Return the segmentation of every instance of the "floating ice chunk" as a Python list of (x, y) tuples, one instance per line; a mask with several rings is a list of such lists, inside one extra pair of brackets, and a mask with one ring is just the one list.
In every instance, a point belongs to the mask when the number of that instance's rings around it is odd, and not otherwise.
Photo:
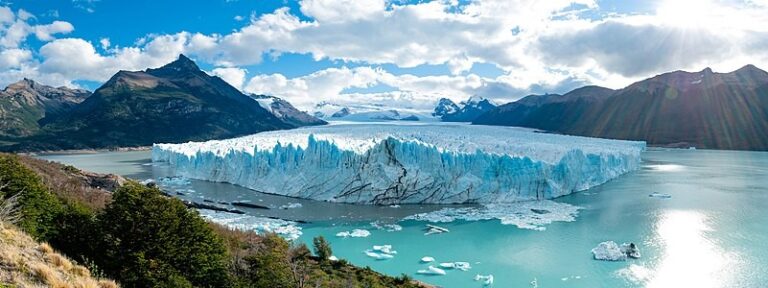
[(397, 254), (397, 251), (393, 250), (392, 246), (390, 245), (374, 245), (373, 248), (374, 251), (376, 251), (390, 255)]
[(434, 225), (428, 224), (426, 226), (424, 235), (438, 234), (450, 232), (447, 228), (442, 227)]
[(580, 207), (564, 203), (547, 200), (502, 204), (489, 204), (479, 207), (447, 208), (431, 212), (417, 214), (406, 217), (404, 220), (411, 220), (433, 222), (451, 222), (456, 220), (475, 221), (497, 219), (504, 225), (514, 225), (521, 229), (545, 230), (544, 225), (557, 221), (569, 222), (574, 221), (579, 211)]
[(346, 238), (350, 237), (357, 238), (362, 238), (370, 236), (371, 234), (368, 230), (360, 229), (355, 229), (350, 232), (351, 231), (343, 231), (336, 234), (337, 237), (341, 237)]
[(289, 204), (282, 205), (278, 208), (281, 209), (288, 209), (301, 208), (302, 206), (302, 204), (300, 203), (287, 203)]
[(670, 194), (661, 193), (657, 192), (652, 192), (654, 193), (649, 194), (649, 197), (656, 198), (664, 199), (668, 199), (672, 197)]
[(369, 257), (373, 258), (377, 260), (385, 260), (394, 258), (394, 255), (389, 254), (385, 253), (378, 253), (373, 250), (369, 249), (367, 250), (365, 250), (364, 253)]
[(486, 275), (477, 274), (474, 279), (476, 280), (474, 281), (483, 281), (483, 285), (485, 286), (489, 286), (493, 285), (494, 281), (494, 277), (492, 274)]
[(224, 212), (201, 209), (198, 211), (202, 217), (212, 222), (226, 226), (235, 229), (246, 231), (255, 231), (259, 233), (275, 233), (289, 240), (294, 240), (299, 238), (302, 233), (301, 229), (296, 222), (270, 218)]
[(601, 243), (596, 247), (591, 250), (595, 260), (618, 261), (625, 261), (627, 258), (627, 254), (621, 250), (621, 248), (615, 242), (611, 241), (606, 241)]
[(606, 241), (601, 243), (596, 247), (592, 251), (593, 255), (596, 260), (619, 261), (624, 261), (628, 258), (636, 259), (641, 257), (639, 250), (634, 243), (625, 243), (618, 245), (612, 241)]
[(337, 261), (339, 260), (336, 256), (332, 255), (328, 257), (328, 260), (333, 261)]
[(143, 185), (147, 185), (151, 183), (155, 183), (156, 181), (154, 179), (150, 178), (143, 180), (139, 183)]
[(470, 263), (466, 262), (454, 262), (454, 269), (465, 271), (467, 271), (471, 269), (471, 267)]
[(389, 232), (402, 231), (403, 227), (397, 224), (386, 224), (379, 221), (375, 221), (370, 223), (372, 227), (373, 227), (379, 230), (383, 230)]
[(653, 271), (643, 266), (632, 264), (627, 267), (620, 269), (615, 272), (616, 275), (629, 281), (635, 284), (641, 284), (649, 280), (653, 276)]
[(435, 259), (434, 258), (429, 256), (424, 256), (426, 257), (422, 257), (421, 260), (422, 263), (430, 263), (435, 261)]
[(641, 255), (638, 248), (637, 247), (634, 243), (624, 243), (620, 245), (620, 250), (624, 253), (630, 258), (637, 259), (641, 257)]
[(427, 269), (422, 269), (417, 271), (417, 274), (430, 275), (446, 275), (446, 271), (444, 270), (430, 265)]
[(391, 208), (400, 208), (400, 205), (394, 204), (389, 206)]
[(174, 177), (162, 177), (157, 180), (158, 184), (162, 186), (186, 186), (191, 184), (191, 182), (188, 178), (176, 176), (172, 176)]
[(470, 263), (466, 262), (444, 262), (439, 264), (440, 268), (450, 269), (455, 269), (465, 271), (467, 271), (471, 269), (471, 267)]

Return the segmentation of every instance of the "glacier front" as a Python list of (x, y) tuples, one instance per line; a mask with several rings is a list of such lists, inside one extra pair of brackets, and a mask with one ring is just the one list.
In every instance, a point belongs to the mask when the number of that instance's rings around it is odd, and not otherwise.
[(645, 150), (645, 143), (548, 134), (522, 128), (450, 124), (393, 125), (393, 124), (344, 124), (266, 132), (233, 139), (177, 144), (154, 144), (152, 151), (153, 162), (169, 162), (177, 176), (236, 184), (262, 192), (302, 198), (338, 202), (381, 205), (427, 203), (503, 203), (554, 198), (599, 185), (639, 167), (641, 152)]

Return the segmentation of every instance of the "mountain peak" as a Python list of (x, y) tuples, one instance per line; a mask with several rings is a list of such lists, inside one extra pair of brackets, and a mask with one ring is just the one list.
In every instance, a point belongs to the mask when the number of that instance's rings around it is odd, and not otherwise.
[(176, 60), (156, 69), (148, 69), (147, 72), (151, 74), (160, 72), (158, 73), (165, 74), (171, 72), (196, 72), (201, 71), (194, 61), (182, 54), (180, 54)]

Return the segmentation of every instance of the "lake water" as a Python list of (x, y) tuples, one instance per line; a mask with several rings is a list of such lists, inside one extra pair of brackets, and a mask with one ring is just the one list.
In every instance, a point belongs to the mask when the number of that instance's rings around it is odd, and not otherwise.
[[(230, 201), (243, 200), (274, 207), (292, 203), (301, 203), (303, 207), (294, 209), (244, 209), (248, 214), (312, 221), (303, 225), (303, 235), (297, 240), (311, 244), (312, 237), (322, 235), (330, 240), (335, 256), (390, 275), (408, 274), (417, 279), (445, 287), (483, 287), (473, 279), (476, 274), (494, 274), (495, 287), (532, 287), (531, 281), (535, 279), (539, 287), (765, 287), (768, 279), (768, 153), (700, 150), (666, 150), (652, 149), (644, 153), (643, 168), (601, 186), (555, 200), (583, 208), (574, 222), (554, 222), (541, 231), (522, 229), (493, 220), (472, 222), (462, 221), (439, 224), (451, 232), (424, 236), (424, 222), (401, 221), (402, 231), (389, 232), (372, 228), (370, 222), (376, 220), (392, 223), (408, 215), (444, 208), (439, 206), (375, 207), (318, 202), (263, 194), (229, 184), (191, 181), (194, 192), (178, 197)], [(150, 164), (148, 151), (66, 155), (45, 155), (40, 158), (63, 162), (87, 170), (120, 174), (140, 180), (172, 175), (172, 168)], [(622, 262), (593, 261), (590, 250), (599, 243), (608, 240), (638, 243), (643, 258)], [(414, 273), (427, 267), (418, 260), (424, 256), (434, 257), (439, 262), (460, 261), (472, 263), (469, 271), (449, 270), (445, 276), (427, 276)], [(392, 260), (375, 260), (366, 256), (362, 251), (381, 244), (390, 244), (398, 253)], [(357, 228), (371, 230), (371, 236), (364, 238), (339, 238), (334, 234)], [(652, 192), (670, 194), (670, 199), (648, 197)]]

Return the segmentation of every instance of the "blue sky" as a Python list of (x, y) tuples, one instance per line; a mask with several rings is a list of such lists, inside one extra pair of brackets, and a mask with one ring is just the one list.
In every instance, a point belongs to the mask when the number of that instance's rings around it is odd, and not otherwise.
[(760, 0), (658, 0), (654, 1), (536, 0), (495, 1), (491, 0), (453, 1), (319, 0), (283, 1), (257, 0), (159, 1), (74, 0), (17, 0), (0, 2), (0, 84), (4, 85), (26, 76), (51, 85), (81, 86), (93, 90), (118, 70), (141, 70), (172, 61), (180, 52), (192, 57), (205, 71), (223, 78), (244, 92), (280, 95), (308, 110), (319, 101), (343, 104), (376, 103), (425, 110), (442, 96), (458, 101), (474, 94), (505, 102), (533, 93), (562, 93), (587, 83), (619, 88), (643, 78), (676, 69), (699, 70), (709, 66), (725, 72), (750, 63), (761, 67), (768, 57), (762, 48), (768, 41), (768, 27), (757, 27), (752, 23), (767, 23), (768, 2)]

